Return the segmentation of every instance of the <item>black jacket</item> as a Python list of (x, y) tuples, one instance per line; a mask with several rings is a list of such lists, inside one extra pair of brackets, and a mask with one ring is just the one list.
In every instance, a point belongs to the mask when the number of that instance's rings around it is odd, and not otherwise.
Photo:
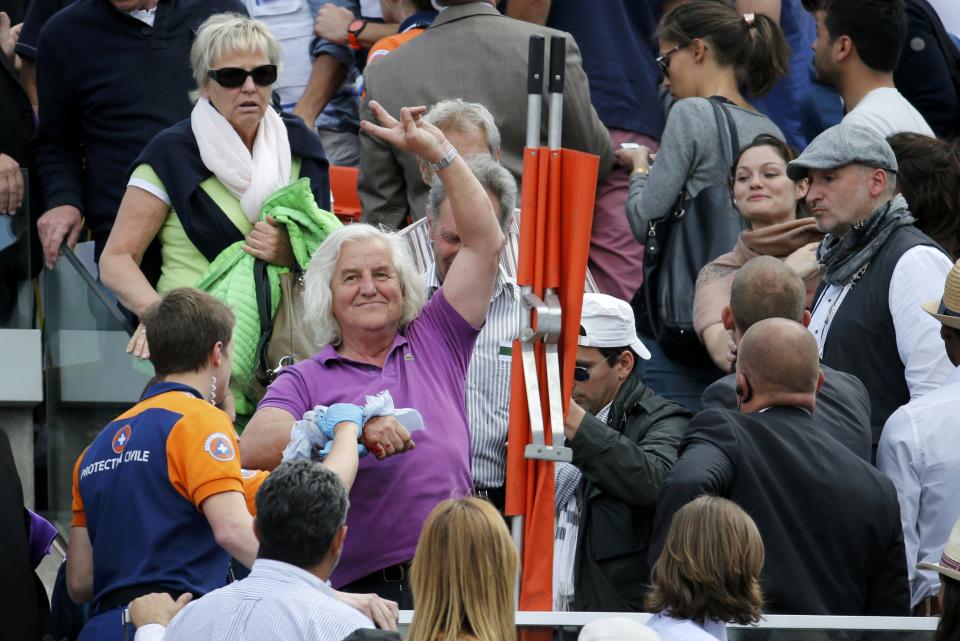
[[(872, 462), (871, 427), (871, 402), (865, 386), (856, 376), (821, 365), (825, 377), (823, 385), (817, 395), (815, 412), (816, 424), (824, 429), (852, 452), (867, 462)], [(735, 384), (735, 374), (731, 373), (709, 385), (701, 397), (701, 409), (715, 408), (737, 411)]]
[(0, 530), (0, 576), (0, 639), (7, 641), (37, 641), (49, 628), (49, 607), (44, 586), (31, 567), (29, 540), (29, 518), (25, 510), (21, 483), (15, 465), (10, 443), (5, 433), (0, 429), (0, 523), (5, 524)]
[(635, 370), (625, 381), (614, 400), (606, 423), (587, 413), (575, 437), (567, 443), (573, 451), (573, 462), (584, 474), (584, 490), (575, 565), (575, 609), (583, 611), (642, 611), (649, 573), (646, 559), (657, 491), (677, 457), (677, 449), (692, 414), (680, 404), (664, 399), (642, 384)]
[(908, 616), (910, 612), (910, 593), (897, 495), (892, 482), (827, 434), (816, 417), (800, 408), (780, 406), (745, 415), (726, 410), (706, 410), (695, 416), (681, 445), (678, 459), (663, 485), (658, 498), (651, 557), (660, 552), (674, 513), (687, 502), (703, 494), (727, 497), (742, 507), (755, 521), (766, 548), (761, 578), (766, 603), (765, 612), (780, 614)]
[(77, 0), (52, 16), (41, 31), (36, 60), (40, 119), (37, 132), (37, 171), (46, 210), (63, 204), (79, 207), (97, 242), (97, 257), (109, 233), (127, 184), (123, 181), (130, 164), (157, 133), (190, 115), (189, 91), (195, 88), (188, 57), (197, 27), (211, 15), (228, 11), (246, 14), (245, 4), (237, 0), (161, 0), (158, 4), (153, 28), (116, 9), (106, 0)]

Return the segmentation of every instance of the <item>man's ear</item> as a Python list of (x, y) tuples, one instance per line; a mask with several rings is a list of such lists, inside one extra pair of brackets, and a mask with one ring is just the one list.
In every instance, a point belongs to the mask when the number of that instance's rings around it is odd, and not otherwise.
[(738, 371), (735, 375), (735, 389), (738, 399), (738, 406), (740, 402), (748, 402), (752, 394), (749, 382), (745, 375), (741, 372)]
[(343, 525), (335, 535), (331, 543), (328, 555), (332, 555), (335, 557), (339, 557), (341, 553), (347, 531), (347, 526)]
[(801, 322), (804, 327), (809, 327), (810, 321), (811, 323), (812, 317), (810, 310), (804, 309), (803, 314)]
[(617, 362), (618, 370), (618, 379), (622, 381), (628, 377), (635, 367), (635, 358), (633, 352), (630, 350), (624, 350), (620, 355)]
[(729, 305), (723, 308), (721, 312), (721, 321), (723, 325), (724, 329), (731, 332), (735, 330), (735, 322), (732, 310)]
[(882, 169), (877, 168), (870, 171), (870, 178), (868, 188), (869, 193), (871, 197), (875, 198), (888, 193), (889, 185), (888, 176), (886, 171)]
[(832, 53), (837, 63), (847, 61), (855, 51), (854, 45), (850, 37), (846, 35), (841, 35), (834, 40), (831, 46)]
[(211, 362), (214, 368), (219, 368), (223, 357), (222, 355), (223, 353), (224, 345), (222, 341), (218, 341), (214, 346), (211, 353)]
[(819, 372), (818, 377), (816, 388), (816, 393), (819, 393), (825, 381), (825, 375), (821, 368)]

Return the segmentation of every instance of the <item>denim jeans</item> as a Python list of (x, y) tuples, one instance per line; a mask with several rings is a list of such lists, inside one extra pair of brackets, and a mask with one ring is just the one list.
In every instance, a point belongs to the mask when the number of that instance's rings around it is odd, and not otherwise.
[(715, 367), (695, 367), (680, 363), (667, 357), (653, 337), (641, 335), (640, 340), (651, 353), (651, 360), (639, 360), (639, 366), (644, 384), (658, 394), (666, 398), (680, 403), (695, 413), (700, 410), (700, 400), (705, 388), (721, 377), (723, 373)]

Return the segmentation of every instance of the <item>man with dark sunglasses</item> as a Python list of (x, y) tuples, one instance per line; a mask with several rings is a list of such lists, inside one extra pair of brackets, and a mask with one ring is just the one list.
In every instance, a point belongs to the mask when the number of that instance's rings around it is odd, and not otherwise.
[(606, 294), (584, 294), (572, 397), (564, 427), (567, 444), (572, 450), (575, 470), (558, 463), (560, 480), (574, 478), (563, 485), (580, 497), (581, 508), (573, 578), (573, 608), (582, 611), (642, 611), (649, 571), (645, 557), (651, 532), (656, 496), (662, 482), (677, 457), (677, 449), (692, 414), (681, 405), (660, 396), (644, 385), (636, 368), (637, 358), (649, 359), (651, 355), (637, 337), (633, 312), (628, 303)]

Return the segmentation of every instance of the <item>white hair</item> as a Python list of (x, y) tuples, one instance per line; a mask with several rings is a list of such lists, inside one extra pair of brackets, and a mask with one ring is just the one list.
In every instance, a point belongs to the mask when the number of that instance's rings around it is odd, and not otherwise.
[(401, 316), (398, 322), (398, 330), (407, 326), (418, 316), (426, 300), (423, 284), (408, 250), (406, 241), (396, 234), (382, 231), (371, 225), (362, 223), (354, 223), (339, 228), (330, 234), (313, 254), (304, 278), (304, 321), (307, 326), (312, 327), (321, 348), (329, 344), (336, 346), (342, 341), (342, 327), (333, 312), (332, 281), (336, 271), (342, 247), (346, 242), (377, 241), (383, 243), (391, 254), (391, 260), (400, 280), (403, 302)]
[(265, 53), (271, 64), (278, 66), (278, 72), (282, 65), (282, 52), (279, 44), (269, 29), (263, 22), (235, 13), (213, 14), (200, 25), (190, 51), (190, 60), (194, 79), (198, 88), (205, 86), (209, 81), (208, 73), (220, 58), (228, 53), (253, 51)]
[(423, 117), (425, 121), (444, 131), (454, 130), (464, 133), (467, 126), (476, 127), (484, 136), (486, 146), (491, 155), (499, 154), (501, 147), (501, 134), (490, 111), (481, 103), (467, 102), (458, 98), (440, 101), (434, 104)]
[[(502, 231), (507, 234), (513, 222), (513, 213), (517, 206), (518, 190), (516, 181), (510, 172), (490, 156), (483, 154), (471, 154), (464, 157), (465, 162), (478, 181), (485, 190), (491, 192), (500, 205), (501, 211), (499, 222)], [(426, 212), (431, 224), (436, 224), (439, 217), (439, 208), (447, 198), (447, 192), (439, 177), (434, 176), (425, 207)]]

